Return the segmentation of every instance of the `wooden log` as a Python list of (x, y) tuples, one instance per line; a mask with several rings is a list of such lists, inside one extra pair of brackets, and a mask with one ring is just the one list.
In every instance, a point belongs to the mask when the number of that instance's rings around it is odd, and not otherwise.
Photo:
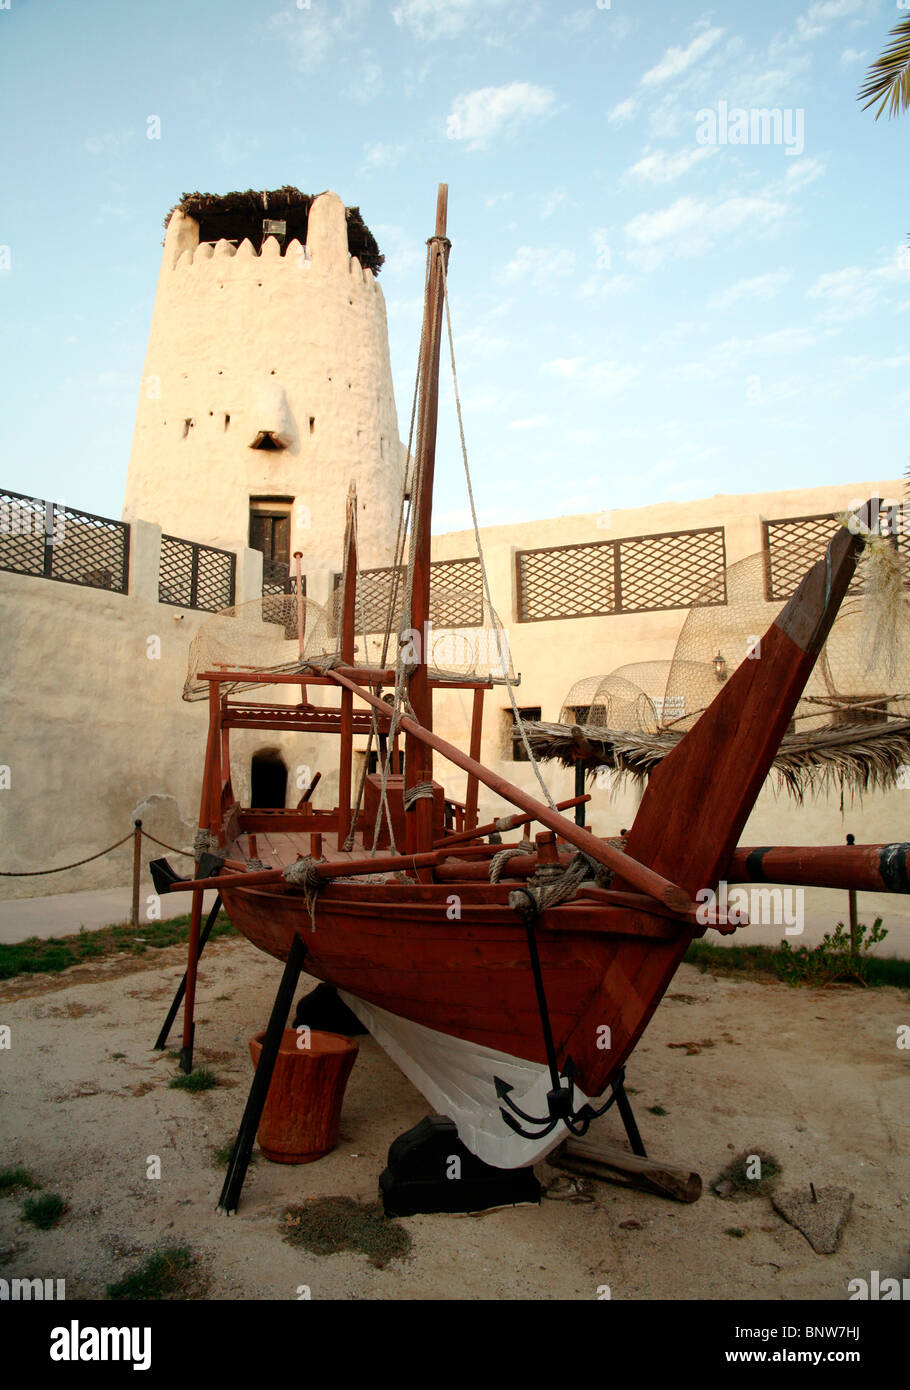
[(650, 1192), (669, 1199), (688, 1204), (697, 1201), (702, 1191), (702, 1180), (699, 1174), (651, 1157), (639, 1157), (597, 1135), (569, 1138), (559, 1149), (549, 1155), (547, 1161), (552, 1165), (580, 1175)]

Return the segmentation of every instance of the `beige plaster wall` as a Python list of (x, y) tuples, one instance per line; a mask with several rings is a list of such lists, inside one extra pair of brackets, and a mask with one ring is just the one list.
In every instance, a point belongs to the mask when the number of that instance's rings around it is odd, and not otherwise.
[[(363, 566), (381, 565), (392, 560), (406, 450), (399, 440), (390, 366), (384, 296), (373, 274), (348, 253), (344, 205), (335, 193), (316, 198), (309, 214), (307, 247), (293, 239), (281, 256), (278, 240), (269, 236), (258, 255), (249, 241), (199, 244), (199, 223), (176, 210), (168, 225), (139, 400), (123, 510), (124, 519), (156, 521), (167, 533), (232, 549), (249, 544), (249, 497), (265, 495), (294, 497), (291, 550), (302, 550), (307, 576), (323, 568), (337, 569), (349, 480), (357, 481), (359, 503), (358, 532)], [(272, 431), (288, 443), (280, 452), (250, 448), (259, 431)]]
[[(481, 529), (493, 605), (507, 631), (515, 671), (522, 677), (515, 696), (519, 706), (542, 707), (542, 718), (556, 720), (571, 685), (583, 676), (607, 673), (629, 662), (669, 659), (687, 613), (683, 610), (548, 622), (518, 623), (516, 605), (515, 550), (723, 525), (728, 565), (761, 550), (761, 520), (835, 512), (873, 495), (895, 500), (903, 496), (904, 480), (885, 479), (820, 488), (718, 496), (685, 503), (667, 503), (597, 515), (571, 516)], [(910, 791), (897, 790), (840, 808), (838, 796), (807, 800), (803, 807), (767, 788), (761, 794), (743, 837), (743, 844), (838, 844), (851, 832), (861, 844), (910, 839)], [(482, 762), (533, 794), (541, 794), (532, 767), (512, 760), (510, 704), (506, 688), (499, 686), (485, 696)], [(613, 788), (605, 775), (589, 789), (593, 798), (587, 809), (588, 824), (597, 834), (615, 834), (632, 823), (638, 798), (634, 790)], [(861, 919), (882, 912), (891, 931), (886, 950), (910, 955), (910, 906), (892, 896), (859, 894)], [(451, 741), (467, 746), (471, 695), (451, 692), (437, 701), (436, 729)], [(811, 891), (806, 895), (807, 935), (816, 940), (847, 912), (846, 894)], [(434, 537), (433, 559), (458, 558), (476, 553), (473, 531), (463, 531)], [(548, 763), (542, 771), (556, 801), (574, 796), (574, 773)], [(467, 780), (436, 758), (436, 777), (445, 780), (453, 796), (463, 797)], [(482, 822), (503, 813), (502, 801), (481, 787), (479, 803)], [(781, 931), (758, 927), (750, 932), (749, 940), (778, 940)]]

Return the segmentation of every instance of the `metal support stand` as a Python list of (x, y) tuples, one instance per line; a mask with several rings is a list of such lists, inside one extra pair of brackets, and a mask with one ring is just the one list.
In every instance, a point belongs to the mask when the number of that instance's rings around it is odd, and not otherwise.
[[(187, 972), (185, 972), (178, 988), (163, 1025), (154, 1045), (155, 1050), (163, 1050), (166, 1046), (169, 1033), (178, 1013), (185, 994), (187, 983)], [(196, 958), (198, 962), (221, 908), (221, 897), (218, 893), (200, 937), (198, 950)]]
[(229, 1215), (236, 1211), (262, 1113), (266, 1100), (288, 1015), (306, 954), (306, 949), (300, 937), (295, 934), (276, 995), (259, 1059), (219, 1200), (218, 1209)]
[(643, 1158), (647, 1157), (646, 1152), (629, 1099), (624, 1087), (625, 1075), (624, 1066), (617, 1074), (611, 1084), (611, 1104), (615, 1102), (624, 1126), (631, 1147), (634, 1154)]

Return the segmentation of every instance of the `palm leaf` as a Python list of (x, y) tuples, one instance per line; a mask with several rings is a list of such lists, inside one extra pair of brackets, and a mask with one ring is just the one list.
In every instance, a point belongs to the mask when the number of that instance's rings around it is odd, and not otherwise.
[(880, 101), (879, 107), (875, 114), (876, 121), (890, 103), (889, 119), (910, 108), (910, 14), (899, 22), (890, 32), (891, 42), (883, 53), (869, 69), (866, 80), (858, 95), (858, 100), (864, 101), (864, 110)]

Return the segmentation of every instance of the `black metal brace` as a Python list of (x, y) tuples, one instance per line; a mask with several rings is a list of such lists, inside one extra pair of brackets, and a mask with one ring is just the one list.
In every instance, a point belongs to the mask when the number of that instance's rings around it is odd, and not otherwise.
[[(509, 904), (524, 920), (527, 942), (551, 1084), (547, 1097), (548, 1115), (538, 1117), (532, 1116), (521, 1110), (510, 1097), (513, 1086), (494, 1076), (494, 1085), (498, 1099), (505, 1104), (499, 1108), (504, 1122), (521, 1137), (537, 1139), (547, 1137), (561, 1121), (572, 1135), (580, 1137), (586, 1134), (592, 1121), (605, 1113), (616, 1101), (635, 1154), (646, 1155), (624, 1087), (624, 1069), (619, 1071), (611, 1084), (611, 1095), (601, 1107), (595, 1108), (586, 1103), (576, 1110), (574, 1096), (576, 1068), (571, 1057), (567, 1057), (563, 1071), (559, 1072), (535, 933), (535, 924), (538, 913), (538, 904), (532, 893), (523, 887), (509, 894)], [(524, 1129), (520, 1120), (526, 1121), (534, 1129)]]

